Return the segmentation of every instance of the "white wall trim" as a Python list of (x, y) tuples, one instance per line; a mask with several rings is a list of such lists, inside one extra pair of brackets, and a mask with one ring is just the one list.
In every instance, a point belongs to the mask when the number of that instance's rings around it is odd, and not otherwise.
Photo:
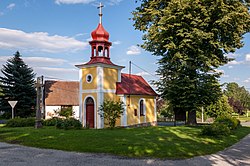
[(96, 111), (97, 113), (96, 108), (96, 103), (95, 98), (91, 95), (87, 95), (84, 99), (83, 105), (84, 103), (84, 108), (83, 117), (84, 115), (83, 122), (85, 128), (86, 126), (86, 100), (89, 96), (90, 97), (93, 99), (94, 103), (94, 128), (96, 128)]
[(118, 82), (121, 82), (121, 69), (118, 69)]
[[(97, 69), (97, 93), (96, 91), (97, 95), (97, 110), (99, 110), (99, 107), (103, 104), (104, 98), (103, 85), (104, 83), (103, 76), (104, 78), (103, 67), (98, 66)], [(103, 128), (104, 126), (104, 120), (101, 116), (100, 114), (96, 114), (98, 120), (97, 125), (98, 130), (99, 128)]]
[(101, 92), (106, 93), (116, 93), (116, 89), (91, 89), (87, 90), (82, 90), (82, 93), (97, 93)]
[(124, 66), (112, 65), (100, 63), (95, 63), (97, 64), (85, 64), (75, 65), (76, 67), (81, 68), (96, 67), (104, 67), (117, 69), (121, 69), (126, 68)]
[(79, 116), (78, 114), (80, 122), (83, 124), (84, 124), (83, 121), (83, 116), (82, 118), (83, 113), (82, 100), (82, 69), (80, 69), (79, 72)]
[[(140, 102), (143, 101), (143, 109), (144, 113), (143, 111), (144, 117), (144, 123), (146, 123), (146, 100), (144, 98), (140, 98), (138, 103), (139, 113), (139, 120), (140, 118)], [(140, 124), (140, 121), (139, 122)]]
[(124, 111), (122, 116), (121, 117), (121, 126), (127, 126), (127, 109), (126, 100), (126, 96), (124, 95), (125, 96), (120, 96), (120, 100), (123, 102), (124, 106)]

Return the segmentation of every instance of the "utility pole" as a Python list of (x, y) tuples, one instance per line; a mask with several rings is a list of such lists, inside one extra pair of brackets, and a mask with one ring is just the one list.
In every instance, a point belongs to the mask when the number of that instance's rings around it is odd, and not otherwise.
[(36, 85), (37, 91), (37, 98), (36, 109), (36, 113), (35, 128), (37, 129), (42, 127), (41, 116), (41, 89), (43, 85), (42, 79), (43, 81), (43, 76), (39, 77), (37, 77), (37, 81)]

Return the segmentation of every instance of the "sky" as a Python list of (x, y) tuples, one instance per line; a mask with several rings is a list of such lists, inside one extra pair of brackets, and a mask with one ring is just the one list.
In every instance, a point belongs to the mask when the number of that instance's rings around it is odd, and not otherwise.
[[(78, 76), (79, 72), (75, 65), (84, 63), (90, 61), (90, 46), (88, 42), (91, 40), (91, 32), (96, 29), (99, 22), (99, 11), (97, 7), (100, 2), (99, 0), (0, 0), (0, 68), (6, 63), (7, 59), (11, 58), (16, 51), (20, 52), (25, 63), (32, 67), (37, 77), (42, 75), (47, 79), (55, 79), (67, 81), (74, 80), (79, 80)], [(136, 65), (132, 65), (132, 73), (143, 76), (148, 82), (159, 78), (154, 74), (158, 67), (157, 62), (158, 57), (154, 56), (148, 52), (137, 46), (143, 43), (142, 36), (142, 32), (134, 29), (133, 24), (131, 12), (139, 5), (135, 0), (101, 0), (104, 5), (103, 12), (103, 27), (109, 32), (112, 45), (111, 50), (111, 61), (118, 65), (127, 67), (121, 71), (124, 73), (128, 73), (129, 60)], [(245, 43), (244, 47), (231, 54), (226, 55), (235, 59), (235, 60), (217, 70), (223, 73), (220, 80), (221, 83), (228, 82), (236, 82), (250, 91), (250, 34), (244, 36), (243, 42)]]

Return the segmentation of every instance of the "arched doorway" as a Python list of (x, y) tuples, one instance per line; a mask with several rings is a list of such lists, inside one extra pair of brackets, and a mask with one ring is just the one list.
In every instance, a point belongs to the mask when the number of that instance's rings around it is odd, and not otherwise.
[(94, 128), (94, 100), (90, 97), (89, 96), (86, 100), (85, 104), (86, 104), (86, 126), (88, 126), (90, 128)]

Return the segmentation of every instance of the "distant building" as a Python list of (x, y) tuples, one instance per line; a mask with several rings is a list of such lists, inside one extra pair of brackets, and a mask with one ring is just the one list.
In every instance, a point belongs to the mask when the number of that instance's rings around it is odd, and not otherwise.
[(57, 117), (59, 115), (55, 112), (61, 111), (59, 110), (66, 108), (71, 108), (73, 111), (73, 117), (77, 119), (79, 119), (79, 92), (79, 82), (75, 81), (56, 81), (46, 80), (44, 84), (44, 115), (45, 119), (48, 119), (53, 117)]

